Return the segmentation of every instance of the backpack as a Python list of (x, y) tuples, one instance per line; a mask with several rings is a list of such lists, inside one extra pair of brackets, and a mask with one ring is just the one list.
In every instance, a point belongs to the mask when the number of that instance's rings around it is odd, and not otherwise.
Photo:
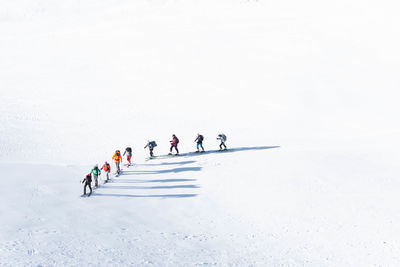
[(127, 152), (131, 153), (132, 152), (132, 148), (131, 147), (127, 147), (126, 150)]
[(108, 163), (104, 165), (104, 171), (109, 172), (110, 170), (110, 166)]
[(118, 152), (117, 152), (113, 155), (112, 159), (114, 159), (114, 161), (120, 161), (121, 157), (121, 154)]
[(180, 143), (179, 142), (179, 139), (176, 137), (175, 136), (176, 140), (176, 144)]
[(204, 139), (203, 135), (199, 135), (198, 141), (202, 142)]
[(150, 144), (152, 147), (156, 147), (157, 145), (155, 141), (151, 141)]
[(227, 139), (227, 138), (225, 134), (221, 134), (221, 140), (225, 142)]
[(100, 171), (101, 170), (97, 167), (92, 169), (92, 173), (95, 175), (99, 175)]

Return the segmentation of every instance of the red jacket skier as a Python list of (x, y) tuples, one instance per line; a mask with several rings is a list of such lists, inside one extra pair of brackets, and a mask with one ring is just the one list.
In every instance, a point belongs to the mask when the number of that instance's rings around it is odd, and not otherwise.
[(171, 143), (170, 152), (169, 154), (172, 154), (172, 149), (175, 148), (177, 156), (179, 153), (178, 148), (177, 148), (179, 141), (179, 140), (174, 133), (172, 136), (172, 140), (169, 142)]

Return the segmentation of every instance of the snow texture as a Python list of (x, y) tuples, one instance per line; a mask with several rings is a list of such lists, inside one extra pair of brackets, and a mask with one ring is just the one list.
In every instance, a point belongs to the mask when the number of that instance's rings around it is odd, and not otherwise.
[[(399, 150), (400, 142), (399, 106), (400, 32), (399, 3), (395, 1), (331, 1), (257, 1), (99, 0), (95, 1), (3, 0), (0, 5), (0, 266), (299, 266), (400, 266)], [(82, 180), (94, 165), (109, 161), (116, 148), (122, 150), (132, 146), (134, 166), (124, 166), (121, 175), (104, 184), (104, 173), (100, 185), (90, 197), (80, 197), (83, 190)], [(167, 155), (172, 134), (179, 136), (181, 156), (162, 157), (147, 161), (148, 150), (143, 149), (149, 139), (157, 142), (156, 155)], [(196, 150), (194, 140), (199, 132), (204, 136), (205, 153), (189, 153)], [(219, 133), (226, 133), (228, 150), (220, 152), (216, 138)]]

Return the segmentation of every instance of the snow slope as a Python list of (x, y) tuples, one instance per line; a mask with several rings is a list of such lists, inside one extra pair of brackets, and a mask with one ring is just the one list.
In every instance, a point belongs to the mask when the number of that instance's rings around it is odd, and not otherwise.
[[(91, 1), (7, 0), (0, 3), (0, 156), (2, 186), (0, 190), (0, 265), (9, 266), (183, 266), (211, 264), (227, 266), (399, 266), (400, 246), (398, 176), (400, 126), (397, 119), (400, 55), (398, 3), (394, 1), (336, 1), (330, 3), (312, 0), (300, 1), (139, 1), (111, 0)], [(80, 181), (94, 164), (110, 161), (113, 151), (133, 146), (135, 166), (109, 184), (103, 185), (89, 198), (80, 198), (82, 187)], [(221, 132), (228, 134), (228, 152), (189, 155), (145, 162), (146, 151), (142, 148), (149, 139), (157, 140), (156, 154), (166, 154), (173, 132), (181, 139), (180, 150), (186, 152), (195, 150), (194, 139), (199, 132), (205, 135), (205, 150), (218, 149), (216, 135)]]

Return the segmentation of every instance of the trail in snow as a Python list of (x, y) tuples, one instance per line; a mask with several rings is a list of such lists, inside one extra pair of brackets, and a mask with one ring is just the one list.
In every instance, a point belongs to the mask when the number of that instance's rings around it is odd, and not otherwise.
[(91, 196), (130, 197), (138, 197), (147, 198), (151, 197), (172, 198), (194, 197), (198, 195), (192, 190), (199, 188), (194, 179), (179, 179), (175, 178), (169, 179), (140, 179), (150, 176), (153, 177), (162, 177), (166, 174), (172, 173), (176, 174), (181, 173), (200, 171), (201, 167), (196, 166), (188, 167), (176, 167), (174, 166), (187, 165), (193, 165), (196, 161), (188, 162), (160, 165), (153, 164), (148, 166), (144, 164), (138, 166), (134, 166), (129, 168), (125, 167), (122, 170), (120, 175), (111, 179), (108, 183), (101, 185)]

